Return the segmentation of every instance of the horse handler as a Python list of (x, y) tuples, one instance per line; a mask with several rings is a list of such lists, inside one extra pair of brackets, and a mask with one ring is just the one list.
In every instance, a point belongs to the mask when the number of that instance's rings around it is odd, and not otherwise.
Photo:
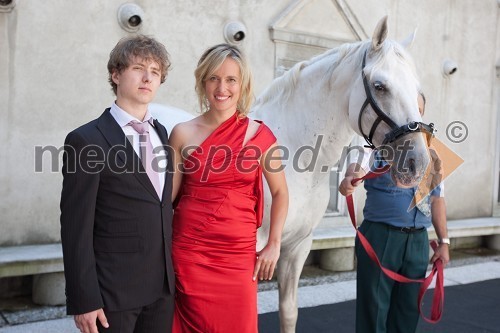
[[(443, 266), (449, 262), (449, 247), (450, 241), (447, 234), (446, 210), (442, 180), (442, 164), (436, 152), (431, 149), (432, 164), (426, 181), (429, 192), (414, 206), (414, 199), (422, 187), (404, 188), (396, 185), (388, 172), (376, 178), (365, 180), (366, 198), (364, 210), (364, 221), (358, 229), (370, 243), (384, 267), (410, 278), (417, 279), (425, 277), (429, 259), (429, 245), (427, 229), (432, 223), (438, 238), (439, 245), (430, 261), (442, 260)], [(385, 275), (377, 264), (371, 260), (356, 237), (357, 272), (356, 333), (383, 332), (415, 333), (420, 315), (417, 300), (420, 285), (416, 283), (402, 283), (394, 281)], [(339, 192), (345, 196), (351, 195), (360, 182), (352, 184), (353, 179), (363, 177), (367, 172), (358, 162), (348, 166), (346, 174), (339, 187)], [(375, 157), (372, 168), (381, 168), (385, 162)]]

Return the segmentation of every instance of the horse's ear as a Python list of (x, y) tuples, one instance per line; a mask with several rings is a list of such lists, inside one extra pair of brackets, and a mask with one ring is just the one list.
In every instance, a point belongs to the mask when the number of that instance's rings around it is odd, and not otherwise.
[(379, 21), (375, 29), (372, 39), (372, 50), (376, 51), (377, 50), (379, 49), (386, 38), (388, 33), (388, 29), (387, 24), (388, 16), (386, 15)]
[(402, 41), (400, 43), (404, 48), (408, 49), (412, 46), (416, 36), (417, 30), (417, 28), (415, 28), (415, 30), (407, 37)]

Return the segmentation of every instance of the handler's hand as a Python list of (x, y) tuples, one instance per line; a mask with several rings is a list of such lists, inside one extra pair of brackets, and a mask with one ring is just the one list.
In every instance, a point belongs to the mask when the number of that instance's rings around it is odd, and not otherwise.
[(83, 314), (77, 315), (74, 316), (74, 320), (77, 327), (82, 333), (99, 333), (97, 327), (96, 323), (96, 319), (98, 319), (103, 327), (108, 328), (109, 326), (107, 319), (102, 308), (97, 310)]
[(342, 195), (347, 196), (351, 195), (354, 191), (357, 186), (362, 182), (361, 180), (356, 182), (353, 186), (352, 184), (352, 180), (355, 178), (352, 176), (346, 176), (342, 181), (339, 187), (339, 191)]
[(449, 254), (449, 245), (447, 244), (440, 244), (436, 249), (433, 255), (429, 261), (433, 264), (435, 261), (440, 259), (442, 262), (444, 267), (446, 266), (450, 259)]
[(256, 262), (252, 280), (255, 281), (257, 277), (261, 280), (271, 280), (278, 260), (280, 255), (280, 243), (274, 242), (269, 242), (261, 251), (256, 254)]

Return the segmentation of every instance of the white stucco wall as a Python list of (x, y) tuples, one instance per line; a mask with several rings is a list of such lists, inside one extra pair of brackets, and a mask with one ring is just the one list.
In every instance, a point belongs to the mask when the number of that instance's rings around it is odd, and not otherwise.
[[(13, 12), (0, 14), (0, 139), (5, 144), (0, 151), (0, 245), (59, 241), (59, 201), (62, 178), (59, 171), (51, 173), (51, 161), (45, 155), (42, 173), (34, 173), (34, 147), (52, 145), (60, 148), (67, 133), (74, 128), (97, 117), (114, 99), (107, 81), (106, 65), (109, 53), (118, 40), (128, 34), (118, 26), (116, 15), (122, 0), (54, 0), (48, 1), (18, 1)], [(449, 219), (492, 215), (494, 176), (493, 161), (496, 155), (497, 106), (495, 66), (497, 62), (498, 1), (452, 0), (440, 1), (424, 0), (417, 3), (411, 0), (361, 1), (357, 0), (333, 1), (333, 6), (347, 4), (362, 28), (370, 35), (379, 19), (389, 13), (389, 37), (402, 40), (418, 26), (417, 37), (411, 51), (414, 56), (428, 103), (425, 120), (434, 122), (440, 130), (438, 136), (466, 161), (446, 182)], [(226, 21), (236, 19), (246, 23), (248, 34), (242, 47), (248, 55), (252, 66), (258, 94), (272, 80), (274, 73), (275, 49), (268, 30), (271, 22), (295, 1), (287, 0), (266, 1), (262, 0), (165, 1), (144, 0), (136, 1), (146, 12), (141, 33), (154, 36), (167, 46), (174, 65), (165, 83), (160, 89), (155, 102), (172, 105), (193, 113), (197, 110), (193, 72), (198, 58), (207, 47), (224, 41), (222, 31)], [(468, 125), (469, 136), (465, 142), (455, 145), (446, 140), (445, 130), (448, 123), (458, 119)], [(449, 58), (459, 63), (459, 71), (448, 79), (441, 75), (442, 61)], [(313, 16), (295, 25), (322, 27)], [(318, 4), (327, 5), (326, 0), (310, 0)]]

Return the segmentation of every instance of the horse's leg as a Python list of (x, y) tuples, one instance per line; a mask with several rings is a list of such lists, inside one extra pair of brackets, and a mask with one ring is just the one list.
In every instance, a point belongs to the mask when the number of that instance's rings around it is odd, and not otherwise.
[(305, 238), (292, 245), (282, 249), (281, 256), (278, 264), (277, 273), (279, 292), (279, 305), (280, 325), (281, 333), (294, 333), (295, 331), (298, 314), (297, 299), (298, 283), (303, 267), (311, 248), (312, 242), (312, 233)]

